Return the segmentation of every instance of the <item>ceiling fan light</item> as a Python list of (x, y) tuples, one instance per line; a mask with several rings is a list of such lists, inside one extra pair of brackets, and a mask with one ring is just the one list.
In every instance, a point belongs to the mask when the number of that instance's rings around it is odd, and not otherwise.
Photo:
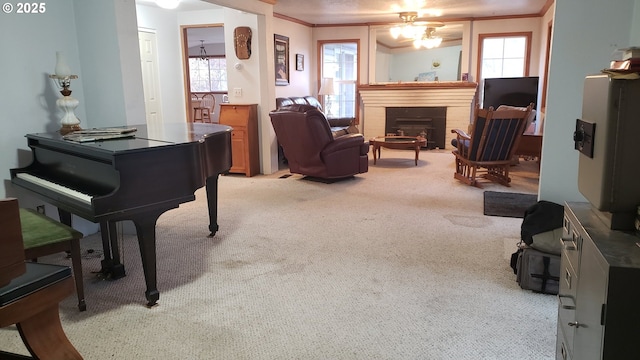
[(442, 38), (438, 37), (429, 37), (431, 38), (426, 38), (422, 40), (422, 44), (425, 48), (430, 49), (437, 47), (441, 44), (442, 40)]
[(180, 0), (155, 0), (156, 4), (160, 7), (166, 9), (173, 9), (177, 8), (180, 2)]
[(395, 26), (390, 29), (390, 33), (393, 38), (396, 39), (399, 37), (402, 32), (402, 28), (398, 26)]
[(419, 49), (422, 45), (422, 41), (423, 43), (422, 39), (418, 38), (414, 40), (413, 43), (414, 48)]
[(402, 29), (402, 36), (406, 38), (415, 38), (416, 30), (413, 25), (405, 25)]

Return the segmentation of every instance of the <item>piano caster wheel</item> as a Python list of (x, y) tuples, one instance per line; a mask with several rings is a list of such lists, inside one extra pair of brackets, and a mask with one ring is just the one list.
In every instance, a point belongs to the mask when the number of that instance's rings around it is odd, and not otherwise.
[(123, 264), (116, 264), (114, 265), (109, 261), (102, 260), (102, 264), (101, 269), (99, 272), (100, 276), (104, 279), (112, 280), (116, 280), (126, 276), (125, 269)]
[(159, 291), (157, 290), (153, 290), (155, 291), (146, 291), (145, 293), (146, 299), (147, 297), (148, 302), (146, 306), (149, 308), (153, 307), (153, 306), (157, 305), (157, 301), (159, 300)]
[(79, 311), (86, 311), (86, 304), (84, 299), (80, 301), (78, 305)]
[(219, 225), (216, 223), (214, 223), (209, 225), (210, 235), (209, 233), (208, 237), (214, 237), (217, 232), (219, 229)]
[(123, 264), (117, 264), (113, 266), (108, 270), (110, 279), (114, 280), (119, 279), (126, 276), (125, 269)]

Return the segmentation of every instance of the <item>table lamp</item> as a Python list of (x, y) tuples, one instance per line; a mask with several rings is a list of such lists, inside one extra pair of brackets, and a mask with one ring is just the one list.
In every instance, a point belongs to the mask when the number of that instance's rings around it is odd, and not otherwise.
[(72, 75), (63, 53), (59, 51), (56, 54), (56, 62), (55, 73), (48, 76), (53, 79), (57, 86), (62, 89), (60, 93), (64, 96), (57, 100), (56, 105), (65, 113), (61, 119), (61, 126), (60, 133), (64, 135), (73, 131), (80, 130), (80, 121), (75, 115), (74, 111), (79, 104), (79, 101), (71, 96), (72, 91), (69, 89), (71, 79), (77, 79), (78, 75)]
[(331, 119), (331, 106), (332, 108), (331, 99), (331, 95), (335, 95), (334, 82), (334, 78), (323, 78), (319, 91), (318, 96), (327, 96), (326, 104), (325, 109), (326, 107), (326, 117)]

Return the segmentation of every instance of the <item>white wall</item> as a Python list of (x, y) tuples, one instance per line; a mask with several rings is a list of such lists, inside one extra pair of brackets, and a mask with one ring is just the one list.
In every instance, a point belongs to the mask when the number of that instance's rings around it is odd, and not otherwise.
[[(311, 27), (289, 21), (276, 18), (274, 24), (275, 33), (281, 35), (289, 37), (290, 84), (286, 86), (275, 86), (276, 97), (287, 97), (313, 95), (317, 94), (318, 89), (312, 85), (311, 79), (315, 79), (316, 75), (316, 70), (315, 45), (313, 41), (313, 32)], [(302, 54), (304, 57), (304, 71), (296, 71), (296, 54)], [(275, 102), (272, 107), (275, 108)]]
[[(0, 57), (0, 67), (4, 69), (5, 81), (12, 86), (1, 87), (0, 94), (5, 106), (0, 119), (6, 130), (0, 133), (0, 167), (4, 172), (4, 196), (18, 196), (22, 207), (33, 207), (43, 202), (16, 190), (10, 183), (9, 169), (28, 165), (31, 161), (31, 152), (23, 134), (56, 131), (60, 128), (60, 113), (54, 102), (61, 96), (48, 75), (53, 73), (55, 65), (55, 51), (64, 50), (71, 70), (80, 77), (71, 83), (72, 96), (81, 102), (75, 113), (80, 118), (82, 127), (110, 126), (133, 122), (143, 107), (134, 94), (142, 87), (135, 74), (140, 71), (139, 54), (130, 50), (132, 36), (128, 28), (131, 19), (121, 22), (118, 13), (132, 14), (133, 2), (122, 0), (59, 0), (48, 4), (45, 13), (29, 16), (3, 13), (0, 23), (0, 46), (5, 54), (16, 54)], [(80, 230), (86, 233), (96, 230), (93, 224), (74, 219)], [(54, 216), (54, 210), (47, 205), (47, 213)]]
[(639, 0), (620, 0), (612, 2), (604, 2), (597, 0), (564, 0), (556, 2), (547, 99), (547, 110), (544, 128), (542, 161), (539, 190), (539, 198), (562, 204), (566, 201), (586, 201), (577, 188), (578, 153), (574, 149), (572, 138), (575, 127), (575, 120), (581, 117), (583, 82), (586, 75), (593, 74), (608, 66), (612, 53), (619, 48), (630, 46), (630, 36), (634, 11), (634, 5), (638, 6)]
[[(53, 3), (47, 3), (47, 10), (44, 14), (31, 15), (3, 14), (0, 23), (0, 46), (3, 54), (0, 58), (0, 64), (6, 86), (0, 86), (0, 97), (2, 101), (0, 141), (0, 172), (3, 183), (2, 196), (17, 196), (16, 190), (11, 186), (9, 169), (28, 165), (31, 160), (31, 152), (23, 135), (30, 133), (59, 130), (62, 113), (56, 107), (56, 101), (60, 96), (59, 90), (48, 76), (54, 72), (56, 60), (56, 51), (63, 51), (73, 73), (79, 75), (79, 79), (71, 83), (72, 96), (79, 100), (80, 104), (75, 113), (83, 121), (83, 125), (87, 124), (86, 102), (83, 86), (84, 75), (81, 69), (77, 43), (73, 0), (60, 0)], [(21, 206), (32, 207), (28, 200), (20, 198)]]
[(640, 46), (640, 1), (635, 1), (634, 9), (633, 14), (632, 25), (630, 35), (630, 43), (634, 46)]
[[(413, 81), (420, 73), (429, 72), (434, 72), (440, 81), (454, 81), (458, 80), (458, 66), (460, 58), (461, 45), (456, 46), (440, 47), (432, 49), (415, 50), (407, 52), (392, 54), (389, 66), (389, 79), (385, 80), (375, 79), (379, 82), (384, 81)], [(434, 60), (438, 60), (440, 64), (439, 68), (434, 68), (432, 64)], [(376, 57), (376, 62), (378, 61), (378, 57)]]

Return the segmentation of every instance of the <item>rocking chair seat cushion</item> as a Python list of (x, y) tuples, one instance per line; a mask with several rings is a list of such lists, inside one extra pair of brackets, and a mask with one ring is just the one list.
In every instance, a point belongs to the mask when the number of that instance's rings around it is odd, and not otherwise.
[(26, 272), (22, 275), (15, 278), (7, 285), (0, 289), (0, 307), (4, 306), (31, 294), (41, 289), (65, 279), (71, 277), (71, 269), (66, 266), (38, 263), (26, 262)]

